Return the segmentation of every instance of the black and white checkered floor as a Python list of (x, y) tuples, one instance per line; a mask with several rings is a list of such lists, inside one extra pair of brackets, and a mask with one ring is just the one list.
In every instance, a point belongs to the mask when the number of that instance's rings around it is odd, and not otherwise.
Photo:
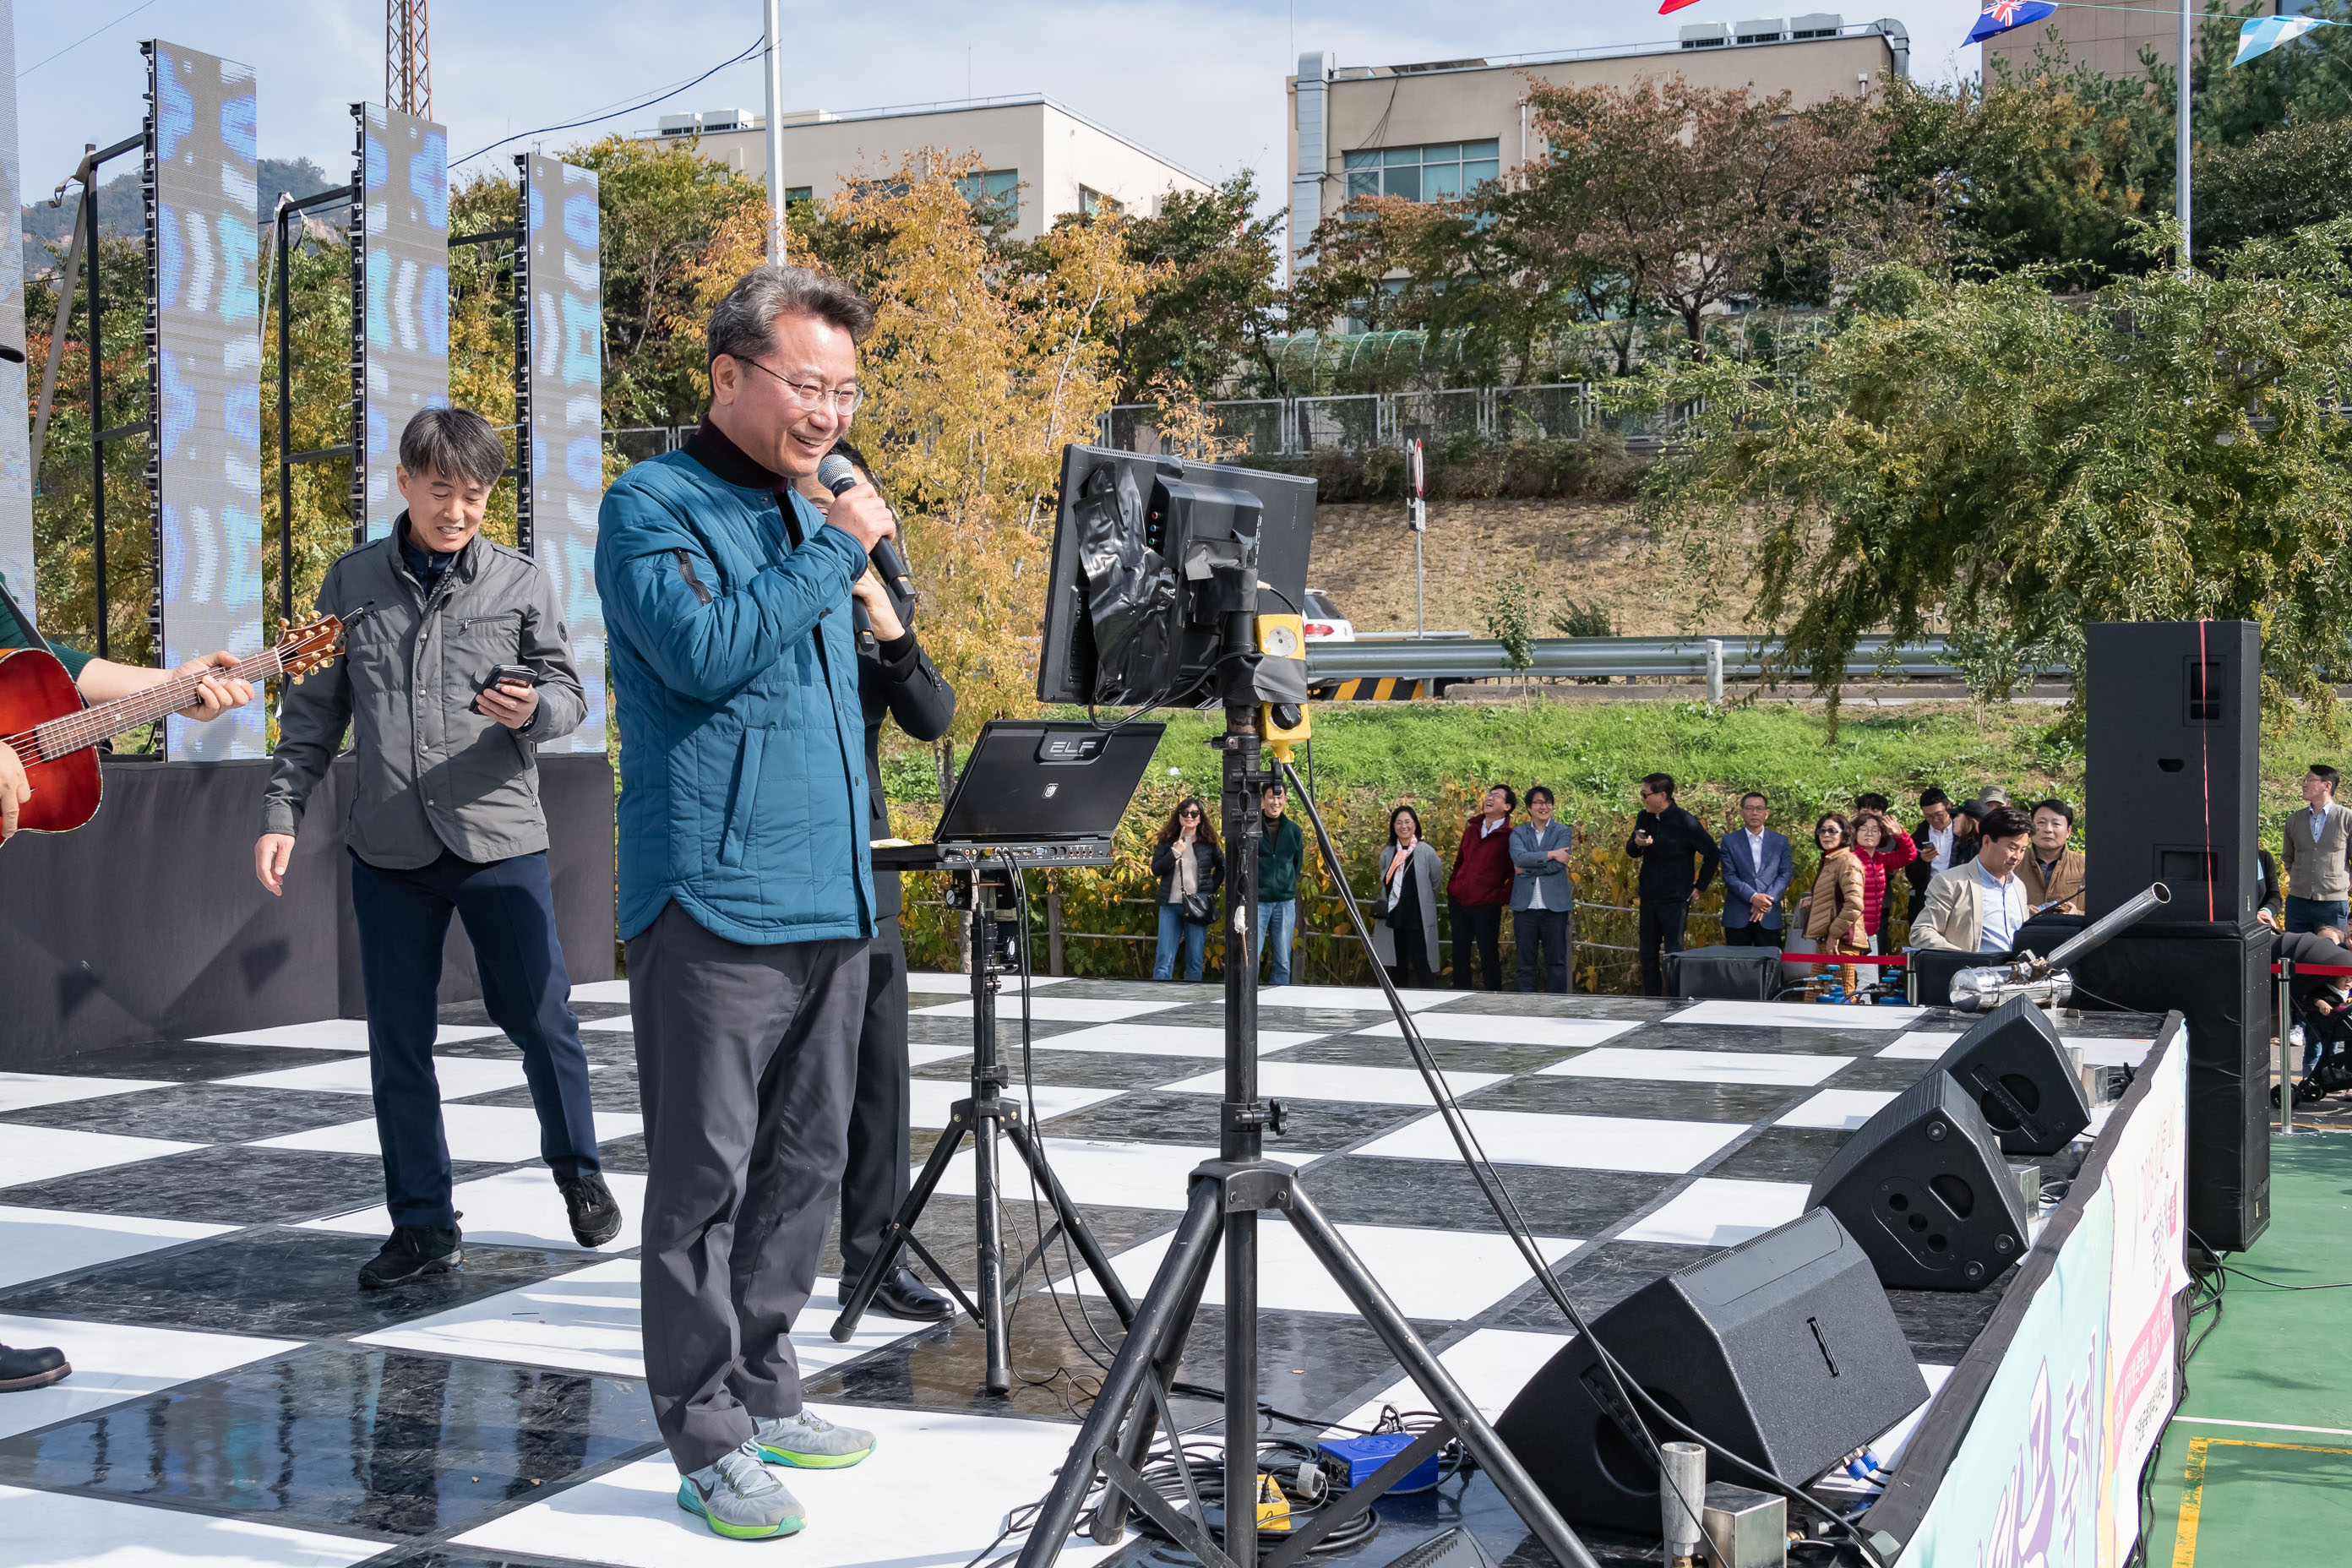
[[(0, 1395), (0, 1568), (338, 1568), (373, 1559), (457, 1567), (537, 1559), (667, 1568), (731, 1550), (677, 1510), (641, 1382), (634, 1226), (598, 1256), (576, 1248), (544, 1168), (517, 1053), (476, 1007), (446, 1009), (438, 1067), (469, 1252), (462, 1275), (363, 1294), (353, 1278), (386, 1230), (361, 1022), (335, 1021), (94, 1052), (35, 1073), (0, 1073), (0, 1342), (63, 1345), (77, 1372), (55, 1388)], [(1939, 1054), (1959, 1025), (1916, 1010), (1430, 993), (1407, 994), (1423, 1029), (1572, 1295), (1597, 1312), (1649, 1279), (1795, 1216), (1828, 1153)], [(1288, 1105), (1290, 1131), (1274, 1145), (1482, 1406), (1497, 1413), (1567, 1332), (1459, 1164), (1378, 991), (1295, 987), (1263, 993), (1263, 1092)], [(1113, 1334), (1108, 1304), (1061, 1289), (1025, 1297), (1013, 1323), (1019, 1386), (1009, 1399), (983, 1396), (979, 1331), (868, 1317), (849, 1345), (830, 1340), (834, 1287), (824, 1279), (797, 1343), (817, 1407), (880, 1434), (877, 1456), (858, 1468), (794, 1477), (812, 1524), (778, 1552), (803, 1564), (955, 1568), (1046, 1487)], [(1139, 1295), (1181, 1209), (1189, 1169), (1213, 1152), (1223, 1046), (1215, 988), (1041, 979), (1033, 1002), (1034, 1111), (1058, 1173)], [(1278, 1223), (1264, 1241), (1263, 1396), (1315, 1426), (1417, 1403), (1383, 1350)], [(634, 1208), (644, 1170), (625, 982), (577, 988), (611, 1185)], [(916, 1160), (965, 1089), (971, 1009), (963, 976), (929, 975), (914, 997)], [(1520, 1534), (1481, 1477), (1383, 1505), (1389, 1526), (1360, 1560), (1378, 1563), (1434, 1528), (1468, 1519), (1502, 1560)], [(1897, 1310), (1932, 1383), (1958, 1358), (1998, 1298), (1897, 1295)], [(921, 1226), (928, 1246), (969, 1279), (972, 1209), (967, 1150)], [(2136, 1062), (2154, 1020), (2088, 1014), (2063, 1026), (2095, 1063)], [(1215, 1293), (1196, 1325), (1189, 1378), (1214, 1382)], [(1010, 1243), (1025, 1251), (1034, 1210), (1023, 1185), (1004, 1204)], [(1017, 1004), (1001, 1005), (1018, 1077)], [(1106, 1549), (1074, 1541), (1063, 1561), (1092, 1563)]]

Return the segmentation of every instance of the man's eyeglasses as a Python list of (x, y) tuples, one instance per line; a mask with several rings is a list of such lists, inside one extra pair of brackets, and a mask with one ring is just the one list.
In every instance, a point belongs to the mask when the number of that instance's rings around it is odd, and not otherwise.
[(845, 417), (853, 414), (862, 399), (862, 389), (853, 385), (829, 389), (820, 384), (796, 382), (776, 372), (755, 359), (746, 359), (740, 362), (753, 365), (778, 381), (793, 393), (803, 410), (814, 411), (828, 404), (836, 414)]

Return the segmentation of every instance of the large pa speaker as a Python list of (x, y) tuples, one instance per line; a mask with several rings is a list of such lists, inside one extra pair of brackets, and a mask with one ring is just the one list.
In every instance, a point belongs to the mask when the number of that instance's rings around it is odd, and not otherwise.
[[(1592, 1335), (1661, 1408), (1745, 1458), (1800, 1484), (1894, 1425), (1928, 1396), (1919, 1368), (1866, 1257), (1832, 1215), (1818, 1211), (1649, 1284), (1592, 1321)], [(1497, 1424), (1498, 1434), (1553, 1504), (1573, 1522), (1655, 1538), (1662, 1521), (1655, 1465), (1589, 1342), (1580, 1337), (1553, 1357), (1515, 1398)], [(1739, 1474), (1711, 1460), (1710, 1473), (1737, 1481)]]
[(2109, 912), (2157, 880), (2166, 882), (2173, 896), (2145, 924), (2251, 921), (2256, 907), (2256, 807), (2260, 657), (2258, 628), (2252, 621), (2092, 624), (2087, 626), (2086, 826), (2091, 839), (2087, 911), (2094, 918)]
[(2089, 1125), (2090, 1109), (2079, 1076), (2042, 1009), (2021, 996), (2004, 1004), (1970, 1027), (1938, 1060), (1937, 1068), (1950, 1074), (1973, 1099), (2004, 1153), (2044, 1155), (2059, 1152)]
[(2188, 1058), (2187, 1226), (2207, 1248), (2242, 1251), (2270, 1225), (2270, 1058), (2272, 932), (2262, 927), (2163, 927), (2142, 924), (2084, 956), (2074, 966), (2075, 1006), (2183, 1015)]
[(1935, 1069), (1884, 1108), (1849, 1139), (1815, 1180), (1808, 1203), (1828, 1208), (1851, 1232), (1888, 1289), (1975, 1290), (1984, 1288), (2022, 1255), (2029, 1225), (2022, 1195), (1991, 1131), (1969, 1092), (1948, 1072)]

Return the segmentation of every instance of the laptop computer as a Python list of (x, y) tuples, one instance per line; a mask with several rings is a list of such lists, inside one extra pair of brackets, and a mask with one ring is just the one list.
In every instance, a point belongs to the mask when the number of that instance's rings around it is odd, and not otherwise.
[(952, 866), (1007, 854), (1036, 867), (1111, 864), (1116, 833), (1166, 728), (1158, 721), (1128, 722), (1108, 731), (1085, 721), (999, 720), (984, 725), (945, 805), (932, 844), (877, 847), (872, 853), (877, 866)]

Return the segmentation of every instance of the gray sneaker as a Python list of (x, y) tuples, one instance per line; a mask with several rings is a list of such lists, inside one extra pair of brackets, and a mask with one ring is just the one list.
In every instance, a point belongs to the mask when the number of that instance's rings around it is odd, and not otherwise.
[(754, 1442), (761, 1459), (767, 1463), (806, 1468), (831, 1468), (853, 1467), (870, 1454), (877, 1444), (873, 1434), (861, 1429), (833, 1425), (806, 1408), (793, 1416), (756, 1419)]
[(682, 1477), (677, 1494), (678, 1507), (703, 1518), (713, 1533), (730, 1540), (757, 1540), (776, 1538), (798, 1532), (806, 1521), (800, 1503), (761, 1463), (761, 1449), (755, 1441), (748, 1441), (711, 1465)]

